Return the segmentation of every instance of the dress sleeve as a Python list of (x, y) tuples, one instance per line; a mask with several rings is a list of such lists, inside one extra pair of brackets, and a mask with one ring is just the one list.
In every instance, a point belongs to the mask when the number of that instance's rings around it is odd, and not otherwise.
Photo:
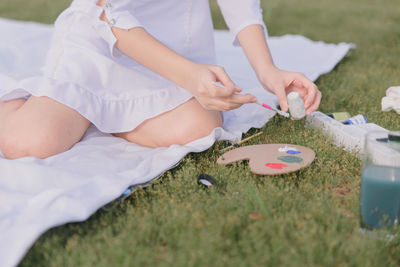
[(223, 15), (224, 19), (230, 30), (232, 37), (232, 44), (239, 47), (239, 43), (237, 39), (237, 34), (246, 27), (251, 25), (258, 24), (263, 26), (266, 36), (268, 35), (267, 28), (263, 20), (262, 10), (260, 4), (260, 0), (217, 0), (219, 6)]
[[(97, 30), (104, 40), (108, 43), (111, 53), (114, 57), (118, 57), (123, 54), (115, 47), (117, 40), (110, 28), (114, 26), (126, 30), (137, 27), (143, 27), (142, 25), (134, 15), (133, 10), (131, 5), (132, 1), (130, 0), (107, 0), (103, 6), (96, 6), (98, 16), (95, 16), (96, 21), (95, 26)], [(99, 19), (103, 11), (108, 21), (108, 23)]]

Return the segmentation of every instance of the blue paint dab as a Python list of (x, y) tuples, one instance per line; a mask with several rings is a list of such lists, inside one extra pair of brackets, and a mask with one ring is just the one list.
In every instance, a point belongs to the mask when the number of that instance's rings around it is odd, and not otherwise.
[(293, 150), (289, 150), (285, 152), (288, 154), (299, 154), (302, 152)]

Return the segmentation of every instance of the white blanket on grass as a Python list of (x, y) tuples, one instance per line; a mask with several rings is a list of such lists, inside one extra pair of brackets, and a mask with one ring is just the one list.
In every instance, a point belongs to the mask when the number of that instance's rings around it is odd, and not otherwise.
[[(12, 266), (17, 264), (40, 235), (50, 228), (66, 223), (85, 220), (99, 208), (120, 196), (128, 186), (147, 184), (164, 172), (178, 163), (188, 153), (205, 151), (217, 140), (235, 140), (252, 127), (262, 127), (275, 113), (251, 104), (224, 114), (224, 129), (218, 127), (208, 136), (184, 146), (175, 145), (156, 149), (145, 148), (101, 132), (92, 126), (82, 140), (67, 152), (42, 160), (30, 157), (10, 161), (0, 155), (0, 266)], [(0, 19), (0, 74), (20, 78), (39, 73), (52, 33), (52, 26), (41, 24)], [(334, 67), (348, 52), (353, 44), (328, 44), (321, 42), (313, 42), (301, 36), (287, 35), (280, 37), (270, 37), (269, 43), (276, 65), (283, 69), (302, 72), (315, 81), (320, 75), (331, 71)], [(246, 91), (254, 94), (263, 102), (276, 105), (276, 98), (263, 90), (257, 80), (240, 48), (231, 47), (229, 34), (225, 31), (216, 31), (215, 35), (218, 63), (224, 66), (235, 82)]]

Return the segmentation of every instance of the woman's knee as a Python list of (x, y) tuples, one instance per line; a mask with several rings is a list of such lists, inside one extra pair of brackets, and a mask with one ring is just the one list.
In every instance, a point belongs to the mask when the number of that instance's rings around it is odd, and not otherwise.
[(29, 131), (24, 127), (5, 127), (0, 136), (0, 150), (6, 159), (14, 159), (31, 156), (43, 159), (68, 150), (68, 147), (63, 147), (61, 142), (59, 140), (57, 131), (50, 129), (42, 129), (39, 131)]
[(174, 144), (183, 145), (200, 138), (207, 136), (216, 128), (222, 126), (222, 119), (220, 113), (215, 113), (213, 116), (197, 117), (192, 118), (189, 120), (176, 121), (172, 123), (162, 125), (165, 127), (154, 126), (152, 122), (148, 123), (144, 123), (131, 132), (113, 134), (119, 138), (120, 137), (130, 142), (151, 148), (162, 147), (167, 147)]
[(194, 118), (191, 120), (181, 122), (181, 127), (177, 127), (174, 134), (171, 137), (170, 143), (174, 143), (183, 145), (195, 140), (208, 136), (214, 129), (218, 127), (222, 127), (222, 118), (220, 112), (211, 115), (198, 118)]
[(43, 97), (31, 97), (24, 105), (2, 122), (3, 124), (0, 130), (0, 149), (5, 157), (12, 159), (29, 156), (33, 156), (39, 158), (45, 158), (63, 152), (67, 150), (80, 140), (91, 123), (74, 110), (49, 98)]
[(177, 121), (167, 129), (165, 131), (161, 132), (153, 139), (154, 147), (169, 146), (174, 144), (183, 145), (198, 139), (208, 136), (214, 129), (218, 127), (222, 127), (222, 116), (220, 112), (207, 112), (199, 116), (195, 116), (190, 118), (182, 119), (181, 121)]
[(183, 145), (200, 138), (207, 136), (216, 128), (222, 126), (222, 112), (205, 110), (194, 98), (175, 109), (144, 122), (131, 132), (119, 133), (113, 135), (123, 138), (130, 142), (144, 146), (153, 148), (158, 147), (167, 147), (174, 144)]

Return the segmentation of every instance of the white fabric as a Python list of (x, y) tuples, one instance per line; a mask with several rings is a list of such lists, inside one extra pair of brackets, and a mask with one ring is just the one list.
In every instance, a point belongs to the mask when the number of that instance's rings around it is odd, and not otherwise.
[[(150, 182), (162, 173), (177, 164), (187, 153), (205, 151), (217, 140), (231, 140), (240, 139), (242, 133), (253, 127), (262, 127), (275, 113), (250, 103), (237, 110), (224, 113), (224, 129), (217, 128), (208, 136), (184, 146), (175, 145), (167, 148), (148, 149), (98, 131), (94, 126), (90, 128), (82, 141), (66, 152), (43, 160), (30, 157), (16, 160), (7, 160), (0, 156), (0, 266), (12, 266), (17, 264), (37, 238), (48, 229), (65, 223), (85, 220), (102, 206), (120, 196), (128, 186), (146, 184)], [(52, 26), (33, 23), (21, 22), (0, 19), (0, 73), (8, 73), (7, 77), (21, 78), (38, 74), (51, 38)], [(351, 45), (342, 43), (338, 45), (316, 43), (300, 36), (270, 37), (270, 44), (275, 62), (281, 68), (305, 72), (308, 77), (314, 80), (320, 75), (329, 71), (346, 55)], [(247, 91), (253, 93), (263, 102), (276, 107), (276, 99), (261, 89), (241, 49), (231, 46), (231, 35), (225, 31), (215, 31), (217, 62), (225, 67), (234, 80)]]
[[(7, 100), (28, 95), (48, 96), (76, 110), (90, 121), (102, 132), (110, 133), (131, 131), (144, 121), (172, 109), (185, 102), (192, 97), (191, 93), (144, 67), (119, 51), (115, 46), (117, 40), (110, 29), (112, 25), (126, 30), (136, 27), (142, 27), (161, 42), (181, 55), (195, 62), (211, 64), (215, 63), (213, 28), (208, 0), (137, 0), (107, 0), (102, 7), (97, 5), (98, 0), (74, 0), (69, 8), (61, 13), (55, 23), (55, 30), (53, 38), (42, 73), (21, 80), (10, 78), (0, 74), (0, 84), (7, 84), (0, 88), (0, 100)], [(259, 0), (239, 1), (220, 1), (224, 16), (231, 27), (234, 35), (246, 26), (253, 24), (263, 24)], [(110, 24), (99, 19), (103, 10)], [(236, 25), (237, 20), (241, 25)]]
[(252, 25), (257, 24), (262, 25), (267, 36), (267, 28), (263, 20), (263, 16), (261, 7), (260, 0), (249, 0), (245, 1), (241, 0), (216, 0), (220, 8), (224, 18), (230, 30), (232, 38), (232, 42), (234, 46), (239, 46), (239, 43), (237, 39), (237, 34), (246, 27)]
[(396, 113), (400, 114), (400, 86), (395, 86), (388, 88), (386, 91), (386, 96), (382, 98), (381, 103), (382, 107), (382, 111), (386, 112), (391, 110), (393, 109)]

